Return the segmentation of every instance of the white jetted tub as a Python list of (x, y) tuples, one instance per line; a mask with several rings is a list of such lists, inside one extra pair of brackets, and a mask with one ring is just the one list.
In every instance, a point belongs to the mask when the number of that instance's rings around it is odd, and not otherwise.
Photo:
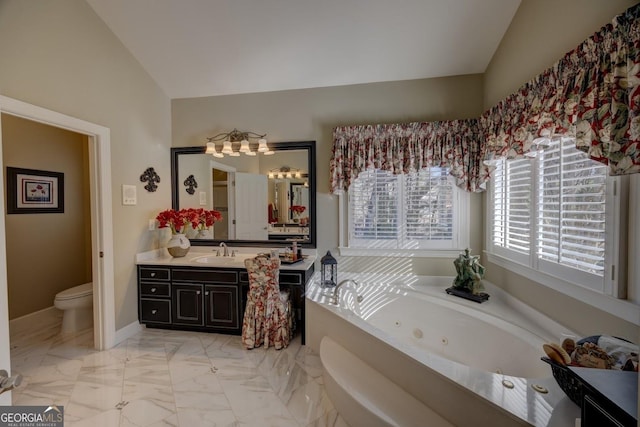
[(347, 283), (342, 287), (339, 305), (330, 304), (332, 290), (320, 288), (316, 278), (307, 289), (307, 344), (319, 353), (323, 363), (326, 389), (334, 405), (351, 426), (501, 426), (522, 425), (574, 427), (579, 410), (562, 392), (551, 375), (550, 367), (539, 359), (544, 355), (542, 344), (548, 341), (559, 341), (562, 334), (572, 332), (487, 283), (487, 291), (491, 296), (488, 302), (480, 304), (446, 294), (445, 290), (453, 282), (451, 277), (429, 277), (408, 275), (344, 274), (339, 279), (353, 278), (358, 284)]

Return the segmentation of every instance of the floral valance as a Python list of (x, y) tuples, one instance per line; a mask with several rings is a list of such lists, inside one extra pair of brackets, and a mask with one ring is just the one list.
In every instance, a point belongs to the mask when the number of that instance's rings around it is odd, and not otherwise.
[(431, 166), (448, 166), (460, 187), (470, 191), (482, 191), (489, 176), (489, 170), (482, 160), (498, 157), (519, 158), (532, 149), (537, 138), (561, 134), (575, 137), (577, 146), (595, 160), (608, 164), (612, 175), (640, 173), (640, 34), (640, 4), (629, 9), (566, 55), (554, 65), (523, 86), (516, 92), (487, 111), (478, 120), (465, 120), (383, 125), (347, 126), (334, 129), (333, 155), (330, 164), (330, 187), (332, 192), (345, 191), (360, 172), (370, 167), (401, 173)]
[(532, 142), (538, 137), (551, 137), (557, 133), (575, 137), (577, 148), (587, 153), (593, 159), (609, 165), (611, 175), (627, 174), (640, 172), (640, 57), (640, 5), (636, 5), (614, 18), (612, 22), (593, 35), (567, 54), (558, 62), (482, 115), (479, 122), (487, 141), (482, 145), (488, 157), (494, 156), (519, 157), (531, 149)]
[(433, 166), (450, 167), (450, 174), (457, 180), (457, 185), (469, 191), (479, 191), (481, 183), (479, 168), (482, 164), (482, 154), (479, 143), (478, 124), (476, 119), (436, 122), (420, 122), (404, 124), (349, 126), (335, 128), (333, 135), (334, 142), (332, 159), (330, 165), (331, 193), (347, 190), (360, 172), (372, 168), (390, 171), (395, 174), (406, 173)]

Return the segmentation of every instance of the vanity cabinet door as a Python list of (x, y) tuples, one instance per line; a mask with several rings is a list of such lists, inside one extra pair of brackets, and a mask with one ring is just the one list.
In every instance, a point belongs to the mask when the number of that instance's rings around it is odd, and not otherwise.
[(207, 284), (205, 287), (205, 325), (212, 328), (228, 330), (230, 332), (234, 331), (241, 332), (239, 305), (239, 287), (236, 285), (227, 285)]
[(172, 285), (172, 320), (174, 325), (183, 325), (200, 326), (204, 325), (203, 316), (203, 284), (183, 284), (174, 282)]

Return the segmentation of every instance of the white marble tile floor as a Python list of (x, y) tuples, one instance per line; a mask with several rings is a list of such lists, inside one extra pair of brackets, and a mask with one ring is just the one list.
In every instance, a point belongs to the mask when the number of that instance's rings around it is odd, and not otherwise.
[(64, 405), (66, 427), (138, 427), (281, 426), (346, 427), (344, 420), (339, 416), (325, 392), (319, 358), (307, 346), (301, 346), (299, 334), (287, 348), (279, 351), (272, 348), (243, 349), (239, 336), (154, 329), (147, 329), (107, 351), (93, 350), (93, 331), (89, 330), (64, 337), (59, 334), (61, 316), (53, 320), (10, 327), (12, 371), (23, 375), (23, 384), (13, 391), (13, 405)]

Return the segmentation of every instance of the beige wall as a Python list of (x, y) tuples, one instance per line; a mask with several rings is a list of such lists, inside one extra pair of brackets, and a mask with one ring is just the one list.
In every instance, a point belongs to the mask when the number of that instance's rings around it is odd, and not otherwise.
[[(559, 60), (562, 56), (609, 22), (612, 18), (637, 2), (628, 0), (562, 0), (523, 0), (510, 26), (485, 73), (484, 93), (485, 107), (488, 108), (515, 91), (523, 84)], [(627, 337), (635, 341), (638, 337), (637, 326), (543, 286), (526, 278), (503, 269), (482, 259), (487, 269), (487, 279), (499, 285), (518, 298), (576, 331), (583, 334), (606, 333)]]
[[(172, 100), (172, 130), (174, 146), (204, 145), (207, 137), (236, 128), (245, 131), (266, 133), (269, 141), (316, 141), (318, 251), (322, 254), (328, 250), (337, 255), (338, 237), (338, 198), (329, 193), (329, 162), (331, 155), (333, 128), (339, 125), (443, 120), (478, 117), (482, 111), (482, 75), (470, 75), (457, 77), (359, 85), (230, 96)], [(410, 266), (421, 274), (456, 274), (452, 262), (427, 259), (416, 260), (363, 258), (340, 259), (340, 268), (345, 270), (379, 269), (394, 272), (399, 265)], [(480, 250), (481, 215), (472, 215), (472, 248)], [(472, 195), (472, 212), (479, 212), (481, 203), (479, 195)]]
[(484, 105), (486, 110), (517, 90), (525, 83), (555, 63), (567, 53), (602, 27), (610, 22), (612, 18), (638, 2), (636, 0), (522, 0), (517, 12), (485, 72), (484, 79)]
[[(135, 253), (161, 246), (164, 233), (147, 231), (148, 220), (162, 210), (170, 207), (170, 101), (84, 0), (29, 1), (13, 0), (1, 0), (0, 8), (0, 55), (2, 62), (0, 69), (0, 94), (110, 128), (111, 148), (110, 167), (112, 178), (115, 297), (116, 328), (121, 328), (137, 320), (137, 300), (135, 260)], [(157, 192), (149, 193), (144, 189), (139, 177), (147, 167), (154, 167), (162, 179)], [(136, 206), (122, 206), (121, 201), (121, 184), (137, 185), (138, 201)], [(42, 256), (48, 255), (34, 247), (35, 254)]]
[(5, 166), (59, 172), (64, 174), (64, 213), (44, 214), (15, 214), (5, 215), (8, 277), (9, 309), (10, 319), (18, 317), (52, 306), (55, 294), (70, 287), (91, 281), (90, 232), (87, 237), (86, 223), (90, 218), (89, 193), (84, 183), (89, 180), (86, 136), (3, 114), (2, 118), (2, 156)]

